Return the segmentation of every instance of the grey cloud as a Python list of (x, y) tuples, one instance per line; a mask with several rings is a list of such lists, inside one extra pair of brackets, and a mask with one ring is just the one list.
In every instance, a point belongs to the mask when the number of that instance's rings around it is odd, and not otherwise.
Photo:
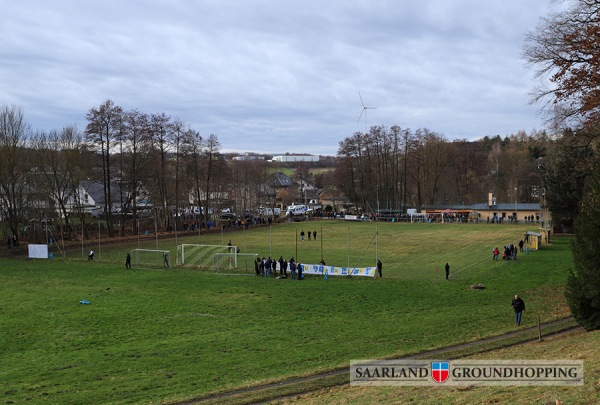
[(360, 90), (366, 103), (379, 108), (368, 113), (367, 125), (399, 125), (412, 128), (425, 127), (448, 136), (472, 138), (496, 133), (505, 135), (542, 126), (535, 106), (529, 106), (528, 91), (533, 86), (532, 75), (524, 69), (520, 54), (524, 32), (534, 28), (541, 16), (547, 12), (547, 0), (488, 2), (474, 0), (444, 1), (284, 1), (177, 1), (163, 2), (129, 1), (80, 2), (65, 0), (49, 3), (40, 0), (5, 4), (0, 20), (0, 86), (5, 89), (2, 103), (21, 105), (34, 128), (51, 129), (74, 123), (84, 129), (86, 111), (109, 98), (126, 109), (135, 108), (148, 113), (165, 112), (179, 118), (205, 134), (216, 134), (225, 150), (282, 151), (334, 154), (341, 139), (364, 129), (364, 122), (356, 123), (361, 107), (358, 94)]

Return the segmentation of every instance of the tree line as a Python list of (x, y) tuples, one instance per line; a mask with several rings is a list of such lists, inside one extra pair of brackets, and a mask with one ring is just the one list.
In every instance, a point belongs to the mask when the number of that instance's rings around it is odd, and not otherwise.
[[(218, 204), (231, 204), (244, 211), (257, 207), (260, 188), (268, 176), (266, 161), (226, 161), (221, 151), (221, 146), (216, 134), (205, 137), (185, 123), (164, 113), (148, 114), (135, 109), (127, 111), (108, 100), (97, 107), (91, 108), (86, 115), (87, 125), (83, 132), (72, 126), (58, 130), (32, 131), (21, 108), (14, 106), (0, 106), (0, 213), (4, 229), (3, 234), (18, 236), (33, 225), (56, 219), (67, 229), (76, 233), (91, 221), (85, 210), (84, 196), (79, 188), (83, 181), (94, 181), (101, 185), (104, 200), (102, 218), (107, 236), (126, 234), (126, 227), (133, 228), (142, 211), (148, 211), (148, 206), (138, 206), (141, 200), (151, 203), (151, 215), (161, 229), (174, 229), (181, 226), (181, 212), (191, 204), (205, 208), (199, 219), (206, 220), (205, 214), (210, 211), (216, 211)], [(78, 227), (71, 226), (74, 220)]]
[(528, 135), (524, 131), (502, 138), (498, 135), (492, 137), (486, 136), (476, 141), (460, 140), (449, 141), (442, 135), (426, 128), (414, 130), (393, 126), (389, 128), (382, 126), (372, 126), (367, 134), (357, 132), (340, 142), (336, 170), (337, 186), (358, 206), (372, 210), (389, 209), (405, 211), (408, 207), (419, 208), (425, 205), (442, 205), (484, 203), (488, 201), (488, 194), (492, 192), (499, 202), (541, 202), (542, 188), (542, 173), (539, 169), (540, 163), (553, 143), (553, 139), (544, 131), (533, 131)]
[[(147, 114), (134, 109), (127, 111), (108, 100), (86, 113), (87, 125), (83, 132), (71, 126), (56, 130), (32, 132), (21, 109), (14, 106), (4, 106), (0, 111), (0, 152), (4, 158), (0, 161), (0, 206), (3, 222), (11, 234), (17, 235), (32, 221), (44, 221), (57, 216), (66, 229), (74, 229), (73, 221), (86, 232), (85, 222), (91, 222), (78, 188), (87, 179), (101, 184), (104, 200), (102, 216), (107, 236), (122, 235), (135, 230), (141, 212), (148, 212), (148, 205), (139, 206), (140, 201), (151, 202), (151, 215), (161, 229), (181, 229), (181, 211), (190, 204), (205, 209), (214, 211), (223, 206), (234, 207), (240, 213), (254, 210), (262, 203), (275, 204), (274, 197), (264, 190), (270, 171), (265, 160), (227, 160), (216, 134), (205, 137), (188, 125), (163, 113)], [(478, 140), (448, 140), (442, 135), (426, 128), (414, 130), (398, 127), (372, 126), (367, 134), (357, 132), (340, 142), (336, 159), (326, 159), (329, 169), (314, 174), (308, 164), (296, 164), (294, 178), (300, 184), (309, 183), (340, 196), (338, 210), (342, 208), (342, 195), (353, 207), (369, 212), (387, 209), (405, 212), (407, 208), (420, 208), (425, 205), (486, 203), (490, 192), (501, 202), (542, 202), (542, 196), (549, 207), (554, 207), (562, 223), (572, 225), (576, 199), (565, 205), (565, 199), (578, 193), (572, 191), (566, 192), (562, 176), (570, 170), (571, 159), (561, 163), (554, 150), (570, 137), (552, 137), (543, 131), (521, 132), (502, 138), (486, 136)], [(289, 204), (305, 197), (295, 186), (277, 196)], [(553, 194), (550, 184), (563, 188)], [(579, 165), (585, 174), (586, 170), (581, 161)]]

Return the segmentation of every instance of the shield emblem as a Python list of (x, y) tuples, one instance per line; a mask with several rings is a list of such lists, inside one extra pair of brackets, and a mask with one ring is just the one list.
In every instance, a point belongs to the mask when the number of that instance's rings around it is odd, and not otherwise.
[(435, 382), (439, 383), (443, 383), (448, 379), (449, 375), (449, 362), (432, 362), (432, 377)]

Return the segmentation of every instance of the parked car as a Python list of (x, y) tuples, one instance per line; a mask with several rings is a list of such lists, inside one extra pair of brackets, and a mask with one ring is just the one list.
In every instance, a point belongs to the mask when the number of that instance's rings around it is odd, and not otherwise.
[(226, 220), (234, 220), (236, 219), (236, 215), (234, 213), (228, 212), (223, 212), (225, 213), (221, 213), (221, 219)]

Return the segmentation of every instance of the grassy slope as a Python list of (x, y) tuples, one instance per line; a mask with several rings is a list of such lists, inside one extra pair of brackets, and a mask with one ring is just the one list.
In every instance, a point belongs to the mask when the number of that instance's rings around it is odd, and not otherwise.
[(511, 404), (555, 404), (557, 399), (564, 404), (596, 404), (600, 395), (600, 332), (591, 332), (577, 331), (568, 334), (546, 339), (542, 342), (533, 342), (520, 346), (503, 349), (471, 357), (479, 359), (565, 359), (569, 360), (583, 359), (585, 384), (581, 387), (429, 387), (425, 388), (407, 387), (352, 387), (348, 385), (319, 391), (284, 401), (285, 403), (298, 402), (309, 404), (325, 403), (348, 404), (396, 403), (409, 404), (488, 404), (492, 403)]
[[(33, 261), (2, 259), (0, 294), (0, 338), (2, 342), (0, 364), (1, 398), (7, 401), (94, 402), (143, 402), (190, 398), (208, 392), (346, 365), (350, 359), (392, 356), (472, 340), (512, 329), (510, 299), (517, 289), (527, 301), (529, 317), (539, 313), (544, 321), (566, 314), (560, 288), (570, 259), (566, 240), (558, 240), (546, 250), (522, 255), (517, 262), (491, 262), (491, 247), (518, 240), (525, 227), (453, 225), (448, 226), (387, 224), (378, 226), (378, 254), (384, 261), (384, 279), (369, 280), (308, 278), (302, 282), (251, 277), (230, 277), (186, 270), (156, 271), (123, 271), (122, 259), (131, 246), (102, 247), (100, 263), (75, 260)], [(352, 263), (374, 263), (374, 224), (324, 223), (318, 239), (324, 236), (324, 255), (329, 264), (346, 265), (349, 245)], [(224, 235), (247, 250), (275, 256), (296, 254), (294, 235), (304, 223)], [(298, 256), (306, 263), (320, 259), (320, 241), (303, 242), (298, 248)], [(455, 276), (447, 282), (434, 269), (449, 259)], [(200, 237), (202, 243), (220, 243), (222, 234)], [(488, 288), (482, 291), (467, 290), (469, 284), (484, 282)], [(159, 248), (175, 251), (173, 241), (159, 241)], [(79, 305), (79, 299), (87, 299), (92, 305)]]

